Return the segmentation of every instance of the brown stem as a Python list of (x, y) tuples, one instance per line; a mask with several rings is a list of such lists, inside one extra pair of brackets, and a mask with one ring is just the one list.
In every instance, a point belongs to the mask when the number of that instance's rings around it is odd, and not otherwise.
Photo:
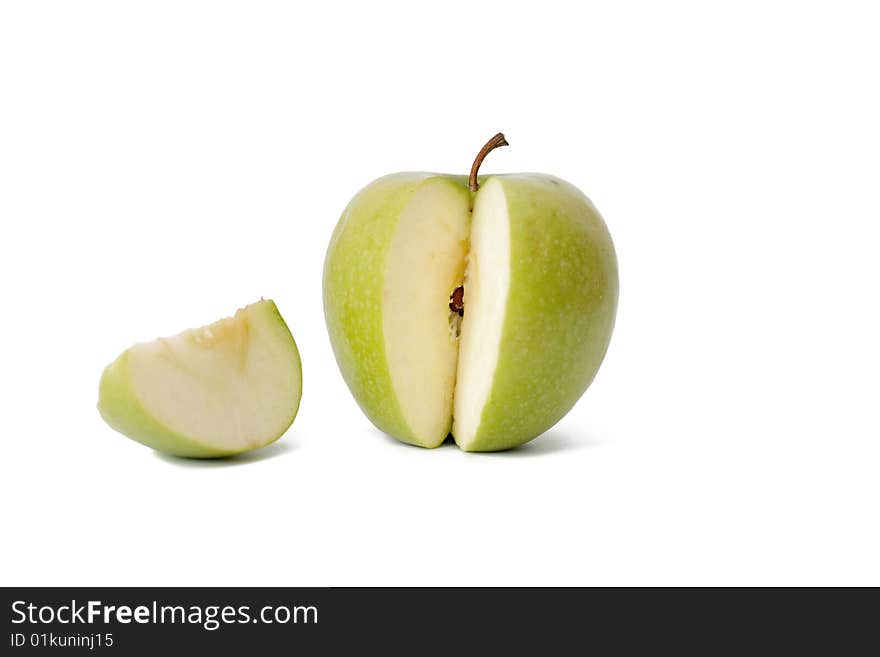
[(478, 189), (477, 177), (479, 168), (488, 153), (496, 148), (509, 145), (502, 133), (498, 133), (489, 140), (478, 153), (471, 168), (469, 179), (469, 190), (475, 193)]

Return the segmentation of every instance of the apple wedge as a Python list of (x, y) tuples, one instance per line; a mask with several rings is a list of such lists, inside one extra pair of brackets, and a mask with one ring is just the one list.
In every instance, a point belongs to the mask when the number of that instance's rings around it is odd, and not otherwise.
[(571, 185), (551, 176), (532, 174), (513, 174), (488, 178), (476, 195), (465, 291), (452, 432), (458, 445), (468, 451), (493, 451), (513, 448), (545, 432), (567, 413), (591, 383), (606, 353), (613, 327), (617, 301), (617, 266), (613, 247), (604, 222), (587, 198)]
[(135, 345), (105, 369), (100, 381), (98, 409), (105, 421), (114, 429), (136, 441), (160, 451), (184, 457), (210, 458), (234, 455), (270, 444), (282, 436), (295, 418), (301, 397), (302, 383), (300, 357), (292, 335), (272, 300), (262, 300), (237, 311), (234, 316), (197, 329), (191, 329), (173, 337)]
[(458, 347), (456, 322), (451, 322), (447, 299), (452, 289), (463, 283), (469, 226), (469, 194), (465, 188), (441, 177), (417, 173), (393, 175), (380, 179), (355, 198), (341, 220), (332, 241), (325, 266), (324, 285), (325, 313), (334, 351), (344, 377), (365, 414), (380, 428), (403, 441), (425, 447), (435, 447), (444, 441), (451, 428)]
[(577, 188), (555, 177), (537, 174), (514, 174), (477, 178), (478, 167), (489, 150), (507, 142), (497, 134), (478, 155), (469, 177), (418, 173), (387, 175), (368, 186), (349, 203), (330, 241), (324, 269), (324, 310), (330, 338), (342, 375), (363, 411), (378, 428), (402, 441), (425, 447), (438, 447), (451, 432), (457, 444), (466, 451), (495, 451), (516, 447), (546, 431), (569, 411), (592, 381), (606, 353), (614, 323), (618, 296), (617, 262), (609, 232), (595, 207)]

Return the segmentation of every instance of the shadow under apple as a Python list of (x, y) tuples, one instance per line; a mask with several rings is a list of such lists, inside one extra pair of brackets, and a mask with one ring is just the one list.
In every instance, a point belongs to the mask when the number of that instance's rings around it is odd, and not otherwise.
[[(483, 456), (499, 458), (511, 458), (534, 457), (550, 454), (574, 451), (580, 449), (596, 447), (600, 445), (600, 441), (588, 435), (578, 434), (565, 429), (551, 428), (547, 432), (524, 444), (508, 450), (492, 452), (484, 452), (462, 453), (475, 456)], [(426, 452), (434, 451), (399, 441), (378, 429), (374, 427), (373, 432), (382, 438), (388, 445)], [(434, 449), (441, 450), (452, 449), (460, 451), (450, 433), (442, 444)]]

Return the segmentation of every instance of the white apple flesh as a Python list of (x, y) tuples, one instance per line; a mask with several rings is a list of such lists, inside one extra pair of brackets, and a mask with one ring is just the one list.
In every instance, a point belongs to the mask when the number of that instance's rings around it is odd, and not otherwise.
[(289, 329), (272, 301), (262, 300), (237, 311), (234, 316), (201, 328), (188, 330), (176, 336), (136, 345), (126, 351), (104, 371), (100, 382), (98, 407), (102, 416), (111, 427), (136, 441), (160, 451), (180, 456), (208, 458), (233, 455), (265, 446), (283, 435), (296, 417), (302, 390), (301, 365), (298, 350)]

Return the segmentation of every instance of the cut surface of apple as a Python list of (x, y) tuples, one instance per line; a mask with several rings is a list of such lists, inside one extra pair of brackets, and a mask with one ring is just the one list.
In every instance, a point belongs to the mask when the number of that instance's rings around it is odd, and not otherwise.
[(455, 440), (463, 448), (472, 445), (491, 390), (498, 361), (510, 284), (510, 239), (509, 220), (503, 188), (497, 180), (491, 180), (483, 186), (475, 207), (471, 238), (471, 249), (466, 281), (467, 299), (467, 314), (462, 323), (459, 361), (457, 371), (458, 386), (455, 392)]
[(452, 408), (458, 346), (454, 325), (450, 326), (450, 311), (447, 304), (439, 303), (456, 287), (463, 283), (468, 229), (469, 197), (443, 179), (431, 179), (420, 185), (401, 212), (389, 249), (385, 279), (382, 320), (389, 371), (403, 417), (419, 443), (432, 446), (443, 440), (451, 429)]
[(272, 300), (262, 300), (237, 311), (234, 316), (201, 328), (187, 330), (175, 336), (133, 346), (105, 369), (100, 382), (98, 409), (110, 426), (128, 437), (160, 451), (180, 456), (210, 458), (236, 454), (267, 445), (283, 435), (295, 418), (301, 397), (302, 383), (300, 357), (292, 335)]
[(423, 173), (397, 174), (381, 178), (360, 192), (346, 209), (332, 237), (325, 262), (324, 301), (328, 331), (341, 372), (359, 405), (378, 428), (403, 441), (428, 448), (440, 445), (451, 432), (458, 446), (468, 451), (492, 451), (512, 448), (540, 435), (565, 415), (592, 381), (608, 347), (617, 305), (617, 265), (611, 238), (600, 215), (580, 191), (556, 177), (537, 174), (514, 174), (475, 178), (480, 155), (470, 178)]

